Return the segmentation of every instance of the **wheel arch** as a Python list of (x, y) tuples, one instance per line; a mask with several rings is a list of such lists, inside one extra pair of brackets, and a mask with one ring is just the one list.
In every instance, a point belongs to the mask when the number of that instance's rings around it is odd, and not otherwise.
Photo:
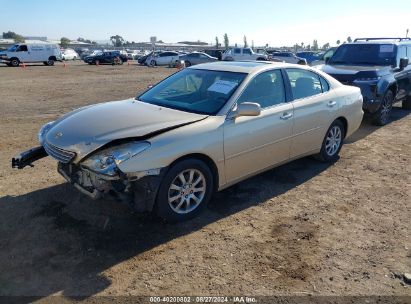
[(343, 124), (344, 128), (344, 137), (345, 139), (348, 129), (348, 120), (343, 116), (341, 116), (339, 117), (333, 121), (337, 121), (337, 120), (341, 122)]
[(191, 159), (196, 159), (204, 162), (210, 169), (213, 177), (214, 191), (217, 191), (219, 186), (219, 174), (218, 169), (216, 164), (212, 158), (205, 154), (199, 153), (192, 153), (180, 157), (173, 161), (168, 167), (169, 168), (173, 167), (176, 164), (184, 160)]

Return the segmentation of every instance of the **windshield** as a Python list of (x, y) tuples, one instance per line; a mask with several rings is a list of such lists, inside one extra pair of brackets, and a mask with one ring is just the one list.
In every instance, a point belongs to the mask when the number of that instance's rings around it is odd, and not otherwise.
[(391, 65), (395, 64), (396, 52), (396, 46), (392, 44), (351, 44), (347, 45), (343, 45), (339, 47), (329, 61), (329, 64), (354, 64), (375, 65)]
[(12, 46), (6, 50), (9, 52), (15, 52), (18, 47), (18, 45), (14, 45)]
[(137, 98), (139, 100), (148, 103), (169, 108), (200, 114), (215, 115), (222, 108), (245, 78), (248, 75), (244, 73), (238, 73), (218, 71), (186, 69), (171, 76), (158, 84), (154, 87)]

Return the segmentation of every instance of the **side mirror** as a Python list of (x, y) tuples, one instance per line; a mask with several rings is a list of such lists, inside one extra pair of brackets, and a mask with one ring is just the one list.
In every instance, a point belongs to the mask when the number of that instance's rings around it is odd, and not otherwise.
[(407, 58), (401, 58), (399, 64), (399, 68), (402, 69), (403, 69), (408, 66), (409, 63), (409, 59)]
[(243, 102), (245, 103), (238, 104), (236, 110), (231, 112), (228, 117), (229, 118), (235, 118), (243, 116), (259, 116), (261, 113), (261, 108), (260, 104), (251, 102)]

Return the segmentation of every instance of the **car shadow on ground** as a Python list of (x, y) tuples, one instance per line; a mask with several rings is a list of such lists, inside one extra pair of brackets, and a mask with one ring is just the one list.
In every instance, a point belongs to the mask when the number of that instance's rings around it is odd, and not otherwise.
[[(369, 135), (383, 127), (374, 125), (372, 121), (372, 117), (369, 115), (364, 115), (364, 118), (360, 127), (355, 133), (348, 138), (345, 142), (347, 144), (353, 143), (362, 139), (363, 139)], [(400, 104), (400, 106), (394, 106), (392, 110), (390, 122), (387, 125), (402, 119), (409, 115), (411, 112), (407, 110), (402, 109)]]
[[(68, 297), (75, 296), (91, 296), (106, 289), (112, 282), (102, 273), (107, 269), (155, 247), (196, 231), (207, 225), (278, 196), (311, 179), (327, 169), (330, 165), (307, 157), (279, 167), (235, 185), (215, 195), (206, 210), (199, 217), (187, 222), (173, 225), (165, 223), (151, 215), (132, 213), (128, 207), (117, 202), (105, 201), (92, 201), (77, 191), (70, 185), (66, 183), (14, 197), (10, 196), (0, 198), (0, 220), (3, 224), (12, 221), (13, 225), (6, 229), (3, 225), (1, 238), (3, 243), (0, 247), (10, 256), (7, 265), (0, 265), (0, 295), (40, 296), (44, 297), (59, 292)], [(15, 246), (22, 246), (27, 256), (16, 257)], [(13, 243), (18, 235), (19, 243)], [(52, 238), (48, 235), (58, 235)], [(56, 277), (65, 279), (59, 281)]]

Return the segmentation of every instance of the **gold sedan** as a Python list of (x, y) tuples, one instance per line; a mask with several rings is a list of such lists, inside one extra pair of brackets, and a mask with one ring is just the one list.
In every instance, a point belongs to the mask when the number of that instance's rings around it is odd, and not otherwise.
[(76, 110), (42, 127), (39, 133), (40, 146), (19, 154), (12, 162), (14, 167), (23, 168), (38, 159), (49, 155), (58, 161), (58, 171), (80, 191), (95, 199), (105, 196), (113, 196), (129, 201), (137, 211), (152, 211), (170, 222), (185, 220), (198, 214), (206, 205), (213, 193), (266, 170), (304, 156), (315, 154), (323, 161), (332, 162), (336, 161), (344, 140), (359, 128), (363, 116), (362, 96), (358, 88), (343, 85), (331, 77), (317, 70), (299, 65), (263, 62), (216, 62), (187, 68), (167, 78), (134, 99), (98, 104)]

